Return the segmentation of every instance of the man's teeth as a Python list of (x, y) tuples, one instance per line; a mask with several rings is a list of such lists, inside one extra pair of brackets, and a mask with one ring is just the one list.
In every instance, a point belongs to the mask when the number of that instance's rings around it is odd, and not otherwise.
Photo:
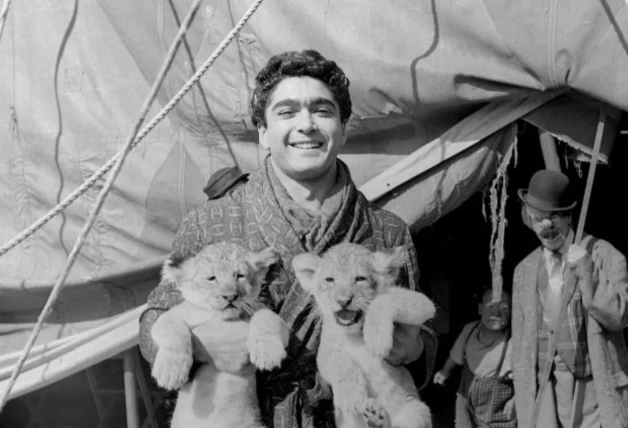
[(311, 149), (318, 148), (322, 146), (322, 143), (312, 142), (299, 142), (297, 143), (291, 143), (291, 146), (301, 149)]

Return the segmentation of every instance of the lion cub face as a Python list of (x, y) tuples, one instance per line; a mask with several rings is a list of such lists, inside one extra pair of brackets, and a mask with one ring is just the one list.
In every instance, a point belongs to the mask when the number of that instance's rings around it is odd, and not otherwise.
[(314, 296), (324, 318), (335, 322), (349, 332), (360, 332), (364, 316), (369, 304), (376, 296), (385, 292), (396, 281), (400, 268), (405, 264), (406, 256), (405, 247), (401, 246), (389, 251), (373, 252), (361, 245), (344, 243), (332, 247), (321, 257), (311, 253), (304, 253), (296, 256), (292, 262), (296, 276), (302, 287)]
[(251, 316), (257, 305), (257, 299), (269, 268), (277, 259), (277, 255), (274, 249), (268, 248), (258, 252), (251, 252), (237, 244), (228, 241), (209, 245), (201, 250), (196, 256), (178, 262), (168, 259), (164, 264), (162, 271), (162, 278), (176, 284), (185, 299), (214, 312), (219, 313), (224, 320), (233, 320)]

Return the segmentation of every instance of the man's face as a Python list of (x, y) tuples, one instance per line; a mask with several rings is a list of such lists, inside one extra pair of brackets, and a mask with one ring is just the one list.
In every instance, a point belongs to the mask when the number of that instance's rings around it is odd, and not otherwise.
[(506, 292), (502, 292), (502, 297), (501, 302), (491, 303), (492, 297), (492, 292), (488, 291), (484, 296), (482, 302), (479, 306), (479, 313), (481, 316), (481, 322), (485, 328), (494, 331), (499, 331), (504, 329), (509, 325), (510, 317), (510, 297)]
[(558, 251), (564, 244), (570, 231), (571, 223), (571, 216), (557, 212), (550, 212), (538, 210), (531, 207), (526, 207), (526, 212), (529, 217), (532, 228), (543, 246), (552, 251)]
[(260, 145), (269, 150), (273, 164), (283, 174), (296, 181), (308, 181), (323, 178), (325, 174), (334, 172), (336, 158), (345, 141), (345, 130), (340, 119), (340, 109), (333, 95), (323, 82), (309, 77), (290, 77), (284, 79), (277, 85), (268, 102), (265, 114), (266, 125), (258, 128)]

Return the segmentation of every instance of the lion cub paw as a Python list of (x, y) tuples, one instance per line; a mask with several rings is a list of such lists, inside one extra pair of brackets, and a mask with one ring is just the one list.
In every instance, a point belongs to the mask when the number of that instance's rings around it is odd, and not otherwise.
[(393, 341), (394, 323), (390, 320), (384, 319), (381, 317), (373, 316), (369, 317), (367, 313), (363, 329), (363, 336), (366, 348), (373, 355), (379, 358), (384, 358), (389, 355), (393, 347)]
[(168, 390), (175, 390), (180, 388), (187, 380), (189, 375), (189, 371), (192, 364), (192, 357), (191, 352), (186, 351), (163, 349), (158, 349), (151, 373), (159, 386)]
[(270, 370), (280, 366), (282, 361), (287, 355), (282, 339), (274, 336), (261, 335), (257, 336), (249, 337), (247, 341), (247, 346), (249, 351), (251, 363), (259, 369), (262, 370)]
[(370, 398), (365, 401), (364, 405), (364, 409), (362, 411), (362, 415), (365, 419), (368, 427), (371, 428), (391, 428), (391, 421), (390, 416), (387, 410), (377, 401)]

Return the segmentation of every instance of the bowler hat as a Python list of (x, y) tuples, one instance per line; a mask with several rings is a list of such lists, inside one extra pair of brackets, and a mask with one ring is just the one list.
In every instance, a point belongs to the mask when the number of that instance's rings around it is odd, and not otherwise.
[(557, 171), (549, 170), (539, 170), (531, 178), (527, 189), (519, 189), (518, 193), (523, 202), (533, 208), (543, 211), (565, 211), (574, 208), (577, 202), (573, 196), (569, 178), (564, 174)]
[(237, 167), (225, 167), (227, 168), (222, 168), (213, 173), (209, 178), (207, 183), (203, 190), (210, 200), (219, 198), (224, 195), (237, 184), (247, 181), (248, 175), (241, 172), (241, 170)]

